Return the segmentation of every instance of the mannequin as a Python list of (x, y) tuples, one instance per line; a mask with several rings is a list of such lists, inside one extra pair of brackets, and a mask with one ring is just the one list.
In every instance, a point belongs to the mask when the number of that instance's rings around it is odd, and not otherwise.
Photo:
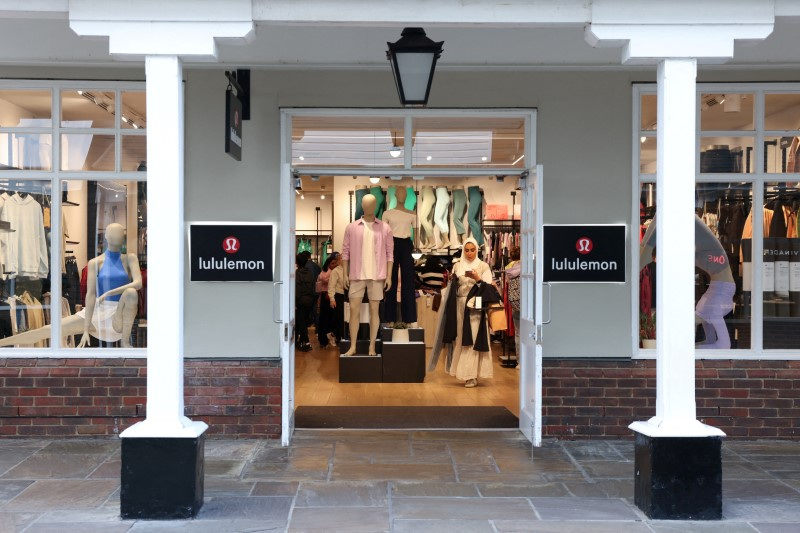
[(370, 326), (369, 355), (376, 356), (376, 340), (380, 324), (379, 305), (385, 291), (391, 287), (391, 281), (387, 273), (392, 271), (394, 259), (393, 252), (393, 238), (389, 225), (375, 217), (375, 212), (377, 201), (373, 195), (367, 194), (362, 198), (363, 217), (351, 223), (346, 227), (343, 244), (342, 259), (345, 289), (349, 289), (350, 317), (349, 327), (350, 337), (350, 349), (342, 355), (351, 356), (356, 354), (361, 303), (366, 290), (369, 301), (369, 322)]
[(466, 213), (467, 201), (466, 192), (463, 185), (453, 187), (452, 195), (453, 203), (453, 221), (456, 231), (455, 242), (460, 245), (464, 236), (467, 232), (463, 220)]
[(397, 207), (384, 213), (383, 219), (390, 227), (393, 236), (394, 262), (391, 271), (391, 287), (386, 294), (385, 301), (384, 320), (392, 326), (397, 317), (397, 292), (398, 270), (400, 275), (401, 283), (401, 312), (403, 322), (411, 323), (413, 328), (417, 320), (416, 305), (414, 290), (414, 264), (412, 256), (413, 248), (412, 230), (416, 219), (415, 213), (405, 207), (408, 191), (405, 187), (398, 187), (395, 192), (397, 203)]
[(423, 186), (420, 194), (421, 198), (420, 204), (418, 210), (419, 218), (422, 230), (420, 232), (420, 244), (422, 248), (433, 249), (435, 245), (434, 234), (434, 209), (436, 202), (436, 196), (434, 190), (431, 186)]
[[(63, 318), (61, 324), (61, 336), (66, 337), (83, 333), (77, 348), (88, 346), (89, 334), (105, 342), (120, 341), (121, 347), (127, 348), (131, 347), (130, 338), (133, 325), (138, 309), (138, 291), (142, 286), (142, 278), (136, 254), (130, 253), (122, 255), (120, 251), (125, 240), (125, 228), (119, 224), (113, 223), (106, 228), (105, 236), (107, 247), (104, 253), (89, 261), (87, 271), (87, 289), (85, 309), (76, 314)], [(52, 337), (50, 325), (1, 339), (0, 346), (29, 345)]]
[[(730, 336), (724, 318), (733, 308), (733, 300), (736, 290), (736, 286), (726, 252), (719, 240), (699, 217), (695, 216), (695, 266), (708, 274), (711, 280), (709, 287), (696, 304), (696, 318), (703, 326), (706, 339), (696, 348), (715, 349), (729, 349), (731, 345)], [(653, 252), (655, 247), (656, 229), (656, 220), (654, 217), (644, 236), (640, 250), (640, 269), (655, 259)]]
[(446, 249), (450, 247), (449, 234), (449, 221), (448, 217), (450, 202), (450, 195), (447, 187), (439, 186), (435, 190), (436, 198), (436, 202), (434, 212), (434, 218), (435, 228), (439, 230), (439, 239), (435, 247), (442, 249)]

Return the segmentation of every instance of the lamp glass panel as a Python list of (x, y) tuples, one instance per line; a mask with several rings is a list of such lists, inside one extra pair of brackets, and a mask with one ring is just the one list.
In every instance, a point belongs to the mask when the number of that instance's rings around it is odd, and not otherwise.
[(434, 58), (434, 53), (396, 53), (399, 75), (406, 101), (415, 102), (419, 102), (424, 101), (431, 73), (431, 69)]

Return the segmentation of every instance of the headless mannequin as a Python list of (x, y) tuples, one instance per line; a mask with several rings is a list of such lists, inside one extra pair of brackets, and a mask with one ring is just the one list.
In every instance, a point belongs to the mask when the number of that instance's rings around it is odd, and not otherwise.
[[(360, 325), (361, 298), (351, 298), (349, 299), (350, 309), (349, 331), (350, 335), (350, 348), (342, 355), (351, 356), (356, 354), (358, 329)], [(380, 323), (379, 308), (380, 300), (369, 299), (369, 322), (370, 326), (369, 355), (377, 355), (376, 340)], [(376, 198), (372, 194), (367, 194), (362, 198), (363, 217), (364, 221), (371, 223), (375, 221)], [(348, 289), (350, 285), (349, 271), (350, 261), (342, 259), (342, 263), (344, 274), (344, 288)], [(388, 275), (384, 282), (384, 291), (388, 290), (391, 284), (391, 280)], [(386, 272), (392, 272), (393, 262), (388, 262)]]
[[(384, 221), (389, 224), (394, 235), (397, 236), (403, 234), (398, 231), (400, 229), (397, 225), (396, 221), (392, 221), (392, 217), (387, 215), (392, 211), (397, 211), (411, 215), (415, 215), (414, 211), (405, 208), (405, 203), (407, 199), (408, 191), (407, 187), (396, 187), (395, 196), (397, 200), (397, 207), (387, 211), (384, 215)], [(398, 249), (395, 247), (395, 260), (393, 264), (399, 264), (401, 270), (404, 268), (402, 259), (398, 257)], [(389, 291), (397, 291), (397, 286), (391, 286)], [(418, 327), (415, 321), (410, 323), (410, 327)], [(393, 327), (394, 323), (387, 323), (387, 327)], [(387, 271), (392, 276), (393, 267)], [(413, 222), (411, 225), (413, 238)], [(409, 260), (413, 262), (414, 259)], [(407, 227), (401, 229), (407, 229)]]
[[(120, 296), (111, 324), (114, 330), (122, 335), (120, 341), (122, 347), (131, 348), (130, 339), (131, 332), (138, 309), (138, 297), (137, 290), (142, 287), (142, 279), (136, 254), (131, 253), (120, 256), (121, 263), (129, 279), (129, 283), (115, 287), (97, 297), (97, 277), (106, 259), (106, 252), (89, 261), (87, 271), (87, 288), (85, 312), (63, 318), (61, 322), (61, 336), (66, 337), (83, 333), (78, 348), (88, 346), (89, 335), (97, 336), (98, 332), (92, 321), (95, 308), (110, 297), (118, 295)], [(51, 325), (0, 339), (0, 346), (27, 345), (51, 338)], [(125, 240), (125, 229), (120, 224), (112, 223), (106, 229), (107, 252), (119, 253)]]

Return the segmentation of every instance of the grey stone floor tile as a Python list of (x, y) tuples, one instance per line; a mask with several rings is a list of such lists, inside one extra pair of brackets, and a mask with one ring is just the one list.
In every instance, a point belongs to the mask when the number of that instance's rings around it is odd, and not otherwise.
[(49, 443), (42, 449), (42, 453), (69, 454), (108, 454), (121, 449), (121, 442), (117, 439), (113, 440), (99, 439), (94, 439), (90, 440), (84, 439), (67, 439), (63, 440), (56, 440)]
[(770, 500), (794, 500), (800, 502), (800, 492), (776, 480), (728, 480), (723, 475), (723, 498), (730, 500), (734, 499), (753, 500), (761, 499)]
[(475, 520), (510, 519), (535, 519), (536, 515), (527, 499), (520, 498), (405, 498), (393, 500), (392, 505), (393, 517), (400, 519), (449, 519), (456, 517), (460, 519)]
[(621, 500), (613, 499), (567, 498), (532, 498), (531, 501), (542, 520), (572, 520), (579, 516), (585, 520), (637, 520), (642, 517), (629, 505)]
[(727, 500), (723, 497), (723, 517), (727, 520), (736, 520), (752, 522), (795, 522), (800, 523), (800, 502), (793, 501), (735, 500)]
[(2, 478), (9, 479), (66, 479), (71, 478), (78, 479), (86, 477), (104, 461), (104, 456), (97, 454), (86, 455), (78, 454), (70, 454), (38, 453), (31, 456), (4, 474)]
[(768, 455), (772, 456), (781, 455), (796, 455), (800, 447), (800, 443), (791, 441), (734, 441), (728, 440), (723, 443), (724, 448), (729, 449), (737, 454), (749, 456), (758, 455)]
[(83, 523), (97, 522), (106, 523), (120, 522), (120, 510), (118, 504), (116, 508), (101, 507), (82, 510), (56, 510), (43, 513), (36, 523), (68, 523), (70, 522)]
[(259, 520), (279, 526), (286, 524), (291, 506), (292, 499), (288, 497), (252, 497), (248, 498), (232, 497), (212, 497), (202, 506), (197, 516), (198, 519), (209, 520), (239, 519), (250, 520)]
[(242, 477), (247, 480), (290, 481), (301, 481), (306, 480), (311, 481), (315, 480), (320, 481), (326, 480), (328, 476), (328, 468), (322, 469), (306, 470), (298, 470), (285, 463), (251, 463), (243, 469)]
[(28, 447), (40, 449), (52, 442), (52, 439), (26, 439), (8, 438), (4, 438), (0, 444), (0, 452), (5, 449), (16, 447)]
[(256, 482), (249, 482), (236, 479), (208, 477), (204, 481), (204, 492), (205, 496), (217, 497), (228, 496), (245, 497), (249, 496)]
[(394, 533), (415, 533), (424, 532), (447, 533), (493, 533), (494, 529), (488, 520), (460, 520), (456, 519), (448, 520), (399, 520), (397, 519), (393, 521), (393, 529)]
[(761, 533), (797, 533), (798, 529), (798, 523), (796, 522), (791, 523), (787, 522), (781, 523), (769, 523), (757, 522), (751, 524), (755, 530)]
[(390, 529), (388, 509), (375, 507), (365, 508), (351, 507), (347, 508), (294, 508), (288, 530), (292, 532), (311, 531), (338, 531), (354, 533), (387, 531)]
[(117, 488), (119, 484), (116, 480), (38, 480), (4, 506), (6, 510), (33, 511), (73, 510), (93, 509), (102, 505)]
[[(507, 520), (494, 520), (494, 525), (498, 532), (525, 532), (548, 533), (651, 533), (650, 529), (643, 522), (625, 521), (617, 521), (613, 522), (605, 521), (529, 521)], [(688, 529), (683, 533), (689, 533)]]
[(295, 502), (295, 507), (383, 507), (387, 505), (388, 499), (388, 484), (384, 482), (374, 482), (362, 483), (354, 482), (314, 483), (305, 482), (300, 484)]
[(632, 478), (628, 480), (618, 479), (601, 479), (597, 480), (592, 483), (582, 482), (568, 481), (564, 483), (569, 492), (576, 497), (587, 498), (599, 497), (606, 498), (633, 498), (634, 494), (634, 482)]
[(171, 521), (138, 521), (129, 529), (130, 533), (255, 533), (263, 533), (269, 531), (284, 531), (286, 526), (280, 526), (259, 520), (252, 520), (233, 518), (224, 520), (200, 520), (202, 519)]
[(36, 513), (16, 512), (10, 512), (0, 511), (0, 533), (15, 533), (24, 530), (29, 525), (39, 518), (40, 514)]
[(467, 483), (444, 483), (428, 482), (414, 483), (394, 482), (392, 485), (392, 498), (415, 497), (478, 497), (479, 493), (474, 485)]
[(110, 459), (101, 464), (87, 476), (91, 479), (115, 479), (119, 480), (121, 475), (121, 459)]
[(634, 475), (634, 462), (606, 461), (581, 461), (580, 464), (584, 469), (590, 478), (598, 479), (599, 478), (629, 478), (633, 479)]
[(252, 457), (259, 445), (259, 440), (238, 440), (234, 441), (226, 440), (206, 440), (205, 445), (205, 457), (208, 458), (212, 457), (217, 458), (246, 460)]
[(772, 475), (762, 468), (754, 464), (742, 461), (723, 461), (723, 479), (771, 479)]
[(564, 448), (568, 450), (569, 454), (578, 461), (614, 460), (618, 461), (623, 459), (623, 456), (613, 447), (611, 443), (604, 441), (585, 441), (581, 442), (575, 441), (576, 442), (564, 443)]
[[(747, 460), (755, 465), (768, 471), (774, 471), (778, 473), (782, 471), (796, 471), (800, 472), (800, 453), (798, 454), (791, 456), (775, 456), (773, 455), (769, 456), (763, 455), (747, 456)], [(799, 446), (798, 451), (800, 452), (800, 448)]]
[(0, 480), (0, 504), (7, 502), (15, 497), (31, 484), (34, 482), (31, 480)]
[(518, 485), (502, 483), (496, 484), (479, 484), (478, 489), (482, 497), (568, 497), (570, 494), (562, 483), (534, 483)]
[(727, 532), (725, 533), (755, 533), (756, 530), (746, 522), (734, 522), (725, 520), (723, 521), (710, 521), (706, 522), (692, 521), (650, 521), (648, 524), (655, 533), (683, 533), (687, 532), (698, 533)]
[(245, 466), (245, 461), (241, 460), (230, 460), (214, 458), (206, 458), (205, 460), (204, 469), (206, 476), (215, 477), (215, 476), (232, 477), (238, 477)]
[(25, 529), (25, 533), (63, 533), (71, 531), (79, 531), (82, 533), (127, 533), (132, 527), (134, 523), (118, 521), (118, 523), (76, 522), (50, 523), (44, 523), (36, 522)]
[(455, 481), (455, 473), (451, 464), (400, 464), (396, 463), (366, 464), (362, 465), (356, 464), (351, 465), (334, 463), (331, 480), (336, 481), (400, 480), (415, 481)]
[(294, 497), (299, 486), (299, 482), (280, 482), (258, 481), (253, 488), (251, 495), (254, 496), (287, 496)]

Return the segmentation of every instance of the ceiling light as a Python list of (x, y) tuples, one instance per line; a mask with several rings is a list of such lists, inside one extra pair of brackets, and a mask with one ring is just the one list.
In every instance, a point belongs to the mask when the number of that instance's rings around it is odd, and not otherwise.
[(485, 162), (486, 160), (487, 162), (488, 158), (487, 156), (483, 156), (482, 155), (481, 160)]
[(325, 196), (323, 193), (320, 198), (322, 199), (320, 200), (325, 200)]
[(390, 156), (394, 158), (398, 158), (402, 154), (402, 150), (399, 146), (393, 145), (391, 149), (389, 151)]
[(432, 160), (432, 156), (428, 155), (426, 158), (427, 161), (431, 161)]
[(380, 178), (378, 177), (370, 177), (369, 179), (370, 183), (374, 184), (378, 184), (380, 182)]
[(305, 198), (304, 194), (301, 194), (300, 197), (301, 199), (305, 199)]
[(641, 136), (640, 138), (640, 142), (643, 143), (645, 143), (647, 138), (646, 136)]
[(122, 122), (127, 123), (128, 123), (128, 118), (123, 115), (121, 118)]
[(304, 156), (301, 155), (297, 158), (301, 161), (304, 161), (305, 160)]
[(299, 195), (300, 195), (300, 191), (296, 189), (295, 190), (296, 194)]
[(77, 93), (79, 95), (83, 95), (83, 91), (82, 90), (78, 90)]
[(741, 111), (741, 106), (742, 94), (730, 94), (721, 102), (723, 105), (723, 112), (728, 113), (735, 113)]
[(131, 125), (132, 125), (134, 129), (139, 129), (140, 126), (134, 123), (131, 123)]

